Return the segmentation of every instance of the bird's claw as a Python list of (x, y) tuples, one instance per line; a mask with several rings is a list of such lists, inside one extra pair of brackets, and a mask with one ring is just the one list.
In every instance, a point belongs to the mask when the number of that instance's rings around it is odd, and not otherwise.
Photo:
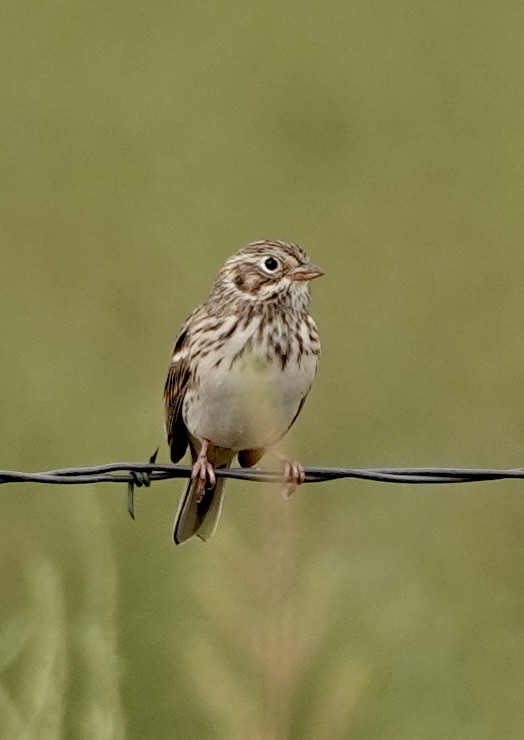
[(297, 460), (284, 459), (283, 462), (284, 466), (283, 481), (283, 494), (287, 499), (293, 494), (298, 486), (304, 482), (305, 478), (305, 474), (303, 466)]
[(207, 458), (206, 454), (200, 454), (193, 466), (192, 470), (191, 479), (197, 482), (197, 486), (200, 496), (202, 496), (207, 488), (213, 488), (216, 483), (216, 478), (214, 468)]
[(206, 458), (201, 460), (199, 457), (193, 466), (191, 477), (194, 480), (200, 480), (207, 485), (211, 486), (215, 485), (216, 479), (213, 466)]

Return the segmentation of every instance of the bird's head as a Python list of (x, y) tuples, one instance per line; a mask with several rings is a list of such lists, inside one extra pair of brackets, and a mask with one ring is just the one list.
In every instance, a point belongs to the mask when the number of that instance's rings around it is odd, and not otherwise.
[(217, 276), (214, 292), (226, 292), (229, 297), (251, 302), (264, 302), (281, 301), (289, 305), (307, 305), (309, 298), (309, 281), (324, 274), (322, 269), (310, 262), (305, 252), (295, 244), (283, 241), (262, 240), (251, 243), (237, 252), (227, 260)]

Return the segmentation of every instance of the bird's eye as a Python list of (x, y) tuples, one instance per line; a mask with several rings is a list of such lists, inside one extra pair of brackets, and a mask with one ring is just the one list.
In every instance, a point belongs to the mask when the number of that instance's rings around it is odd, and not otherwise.
[(266, 271), (271, 273), (276, 271), (279, 266), (278, 260), (271, 256), (264, 258), (262, 263), (263, 267)]

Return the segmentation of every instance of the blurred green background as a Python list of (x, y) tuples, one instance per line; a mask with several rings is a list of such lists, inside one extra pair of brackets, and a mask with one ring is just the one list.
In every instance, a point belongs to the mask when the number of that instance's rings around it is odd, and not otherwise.
[[(321, 372), (288, 444), (305, 464), (344, 466), (524, 466), (523, 316), (524, 150), (524, 11), (521, 3), (388, 2), (238, 2), (52, 2), (3, 3), (1, 10), (0, 222), (2, 415), (0, 467), (22, 471), (146, 458), (162, 440), (161, 396), (171, 345), (184, 318), (205, 296), (222, 261), (247, 241), (266, 237), (285, 238), (303, 245), (327, 275), (313, 285), (313, 311), (324, 339)], [(173, 548), (170, 528), (182, 483), (162, 483), (137, 494), (137, 521), (126, 515), (124, 487), (2, 486), (0, 514), (0, 736), (4, 738), (173, 738), (292, 739), (520, 738), (524, 736), (524, 488), (523, 482), (424, 488), (348, 481), (308, 487), (286, 503), (276, 488), (230, 482), (221, 525), (212, 541)]]

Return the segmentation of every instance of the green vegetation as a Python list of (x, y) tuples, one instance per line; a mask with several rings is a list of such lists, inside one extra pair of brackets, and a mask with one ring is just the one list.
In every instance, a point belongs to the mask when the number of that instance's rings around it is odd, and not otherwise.
[[(524, 466), (524, 208), (523, 6), (516, 3), (382, 2), (284, 3), (80, 2), (28, 2), (0, 9), (2, 87), (0, 224), (1, 468), (28, 470), (147, 458), (162, 439), (160, 398), (172, 342), (183, 319), (207, 291), (223, 259), (252, 238), (277, 237), (298, 241), (327, 272), (313, 287), (313, 305), (324, 343), (321, 373), (288, 444), (307, 465), (401, 465)], [(0, 736), (14, 740), (82, 739), (413, 740), (520, 738), (524, 736), (524, 544), (524, 484), (520, 482), (425, 488), (348, 481), (307, 487), (287, 503), (273, 487), (230, 481), (220, 528), (212, 542), (173, 549), (169, 532), (182, 483), (164, 483), (137, 492), (137, 521), (126, 516), (124, 487), (0, 487)]]

